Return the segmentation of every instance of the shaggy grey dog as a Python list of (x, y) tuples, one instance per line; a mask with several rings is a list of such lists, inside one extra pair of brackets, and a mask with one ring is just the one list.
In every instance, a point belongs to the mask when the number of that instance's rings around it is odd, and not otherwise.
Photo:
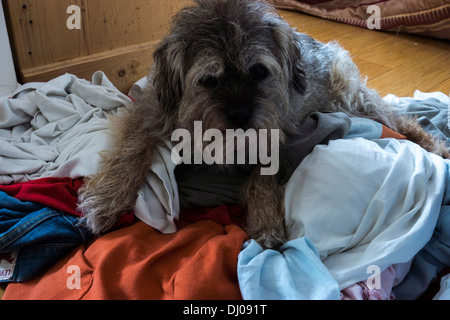
[[(203, 130), (214, 128), (223, 132), (228, 128), (279, 129), (281, 148), (287, 135), (295, 134), (307, 115), (316, 111), (340, 111), (355, 116), (371, 118), (401, 133), (430, 151), (448, 157), (446, 145), (423, 131), (414, 119), (399, 117), (387, 106), (375, 91), (367, 88), (349, 54), (335, 43), (324, 44), (294, 30), (279, 16), (274, 8), (265, 2), (254, 0), (197, 0), (195, 5), (184, 9), (176, 15), (170, 32), (162, 41), (154, 54), (154, 64), (148, 77), (150, 85), (132, 108), (114, 121), (115, 145), (112, 151), (104, 155), (100, 170), (95, 176), (87, 178), (79, 194), (79, 210), (83, 213), (86, 224), (95, 233), (104, 232), (111, 228), (121, 215), (134, 207), (138, 192), (149, 170), (155, 149), (161, 141), (170, 140), (171, 134), (176, 128), (184, 128), (192, 132), (194, 121), (202, 121)], [(251, 170), (249, 181), (242, 187), (242, 204), (246, 206), (248, 214), (246, 231), (265, 248), (278, 248), (285, 240), (283, 187), (278, 185), (274, 176), (260, 174), (259, 165), (244, 165), (245, 171)]]

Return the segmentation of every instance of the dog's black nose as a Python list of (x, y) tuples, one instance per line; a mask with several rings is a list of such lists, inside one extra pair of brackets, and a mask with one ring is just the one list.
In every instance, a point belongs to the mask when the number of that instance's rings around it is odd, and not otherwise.
[(248, 129), (250, 126), (251, 120), (253, 115), (254, 109), (253, 107), (245, 105), (235, 105), (237, 106), (232, 106), (227, 108), (225, 112), (226, 116), (232, 125), (236, 128)]

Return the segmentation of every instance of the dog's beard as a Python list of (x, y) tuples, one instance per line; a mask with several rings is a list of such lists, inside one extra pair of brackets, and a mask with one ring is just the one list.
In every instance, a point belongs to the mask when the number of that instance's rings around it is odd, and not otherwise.
[(227, 107), (220, 103), (213, 101), (206, 93), (198, 95), (195, 99), (184, 99), (179, 108), (179, 126), (190, 133), (190, 147), (182, 150), (191, 150), (190, 163), (198, 165), (207, 165), (214, 171), (227, 174), (245, 174), (251, 171), (257, 166), (267, 166), (269, 160), (274, 159), (278, 162), (279, 146), (284, 143), (285, 135), (281, 123), (279, 108), (272, 100), (257, 98), (256, 107), (245, 129), (236, 127), (227, 117), (223, 110)]

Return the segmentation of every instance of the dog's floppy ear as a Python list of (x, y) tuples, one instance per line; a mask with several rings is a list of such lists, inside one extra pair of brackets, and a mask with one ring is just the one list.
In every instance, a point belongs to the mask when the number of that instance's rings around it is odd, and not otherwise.
[(287, 70), (289, 74), (289, 85), (301, 94), (305, 93), (306, 87), (305, 75), (302, 66), (302, 59), (300, 49), (297, 43), (295, 34), (292, 28), (280, 17), (276, 18), (272, 17), (267, 21), (267, 23), (271, 29), (274, 41), (277, 45), (279, 51), (278, 53), (286, 65)]
[(183, 93), (183, 81), (184, 73), (183, 69), (184, 53), (184, 48), (183, 41), (176, 39), (172, 36), (169, 35), (164, 39), (155, 51), (153, 56), (155, 64), (153, 84), (155, 90), (160, 104), (163, 109), (168, 111), (173, 110), (176, 108), (182, 97)]

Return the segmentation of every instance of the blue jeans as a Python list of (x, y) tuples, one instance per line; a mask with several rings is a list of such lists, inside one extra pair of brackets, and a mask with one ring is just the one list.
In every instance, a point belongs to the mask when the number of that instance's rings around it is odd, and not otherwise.
[(68, 215), (61, 211), (46, 207), (36, 203), (20, 201), (0, 191), (0, 282), (17, 282), (30, 280), (44, 272), (55, 262), (71, 251), (74, 247), (85, 242), (91, 238), (91, 233), (85, 228), (79, 225), (79, 218)]

